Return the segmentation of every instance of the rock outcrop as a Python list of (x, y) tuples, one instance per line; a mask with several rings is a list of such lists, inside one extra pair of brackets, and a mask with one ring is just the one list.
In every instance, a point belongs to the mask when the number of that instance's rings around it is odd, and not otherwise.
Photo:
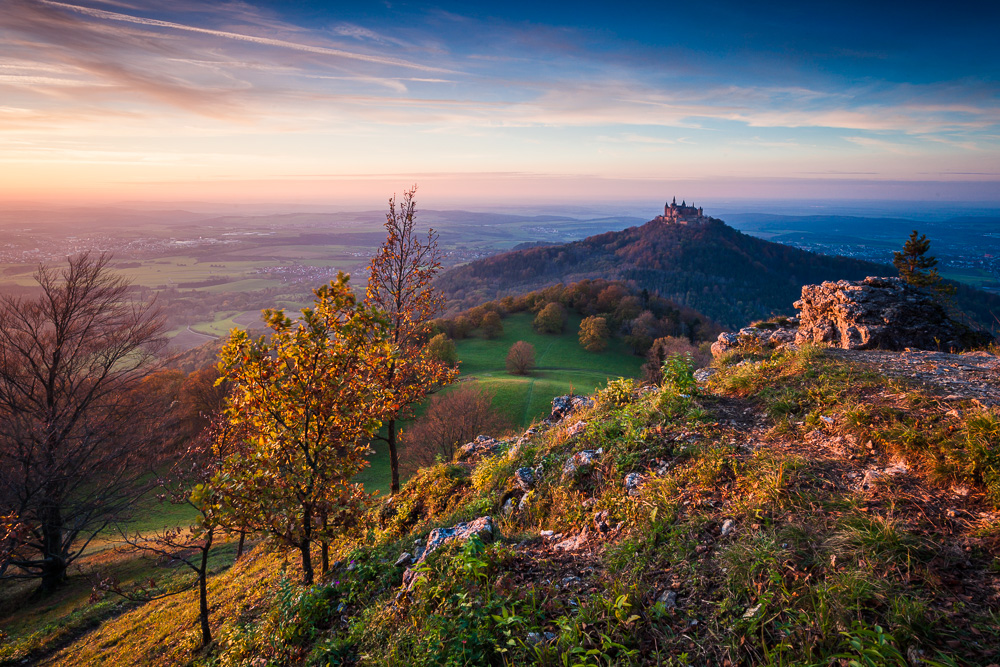
[(735, 333), (724, 332), (719, 335), (717, 340), (711, 347), (712, 354), (717, 357), (733, 349), (747, 349), (758, 348), (763, 351), (779, 348), (795, 341), (798, 330), (799, 320), (795, 318), (787, 318), (780, 323), (762, 323), (755, 326), (746, 327)]
[[(476, 536), (485, 541), (491, 541), (494, 536), (494, 529), (492, 517), (486, 515), (469, 522), (463, 522), (447, 528), (438, 528), (431, 531), (428, 537), (426, 546), (417, 558), (412, 560), (413, 565), (405, 570), (403, 577), (403, 588), (408, 590), (417, 578), (419, 565), (433, 552), (448, 542), (457, 541), (466, 541)], [(396, 564), (402, 565), (404, 561), (401, 556)]]
[(457, 459), (460, 461), (474, 461), (479, 459), (498, 455), (502, 450), (504, 443), (486, 435), (479, 435), (475, 440), (460, 447), (457, 453)]
[(566, 395), (555, 397), (552, 402), (553, 408), (548, 420), (553, 423), (558, 422), (573, 412), (579, 409), (593, 407), (594, 403), (592, 399), (581, 396)]
[(796, 343), (825, 343), (837, 348), (865, 350), (869, 349), (902, 350), (906, 348), (951, 350), (962, 349), (989, 342), (990, 336), (976, 332), (950, 318), (942, 307), (925, 291), (911, 286), (899, 278), (868, 277), (861, 281), (842, 281), (803, 286), (801, 299), (793, 305), (801, 311)]
[(731, 350), (765, 351), (793, 344), (826, 344), (836, 348), (858, 350), (894, 350), (913, 349), (950, 351), (985, 345), (994, 340), (987, 334), (974, 331), (967, 326), (950, 318), (944, 308), (926, 291), (912, 286), (899, 278), (868, 277), (860, 281), (842, 281), (803, 286), (801, 299), (793, 305), (801, 311), (798, 318), (784, 318), (747, 327), (735, 333), (721, 333), (710, 350), (717, 357)]

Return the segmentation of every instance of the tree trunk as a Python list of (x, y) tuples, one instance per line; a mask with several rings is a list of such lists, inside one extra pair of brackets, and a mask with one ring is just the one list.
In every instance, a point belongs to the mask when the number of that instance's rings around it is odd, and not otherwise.
[(44, 595), (51, 594), (66, 581), (66, 561), (62, 552), (62, 535), (63, 537), (61, 510), (58, 502), (47, 502), (42, 513), (44, 519), (41, 528), (44, 548), (43, 557), (44, 561), (42, 570), (40, 591)]
[(239, 535), (239, 540), (236, 555), (234, 560), (238, 561), (243, 555), (246, 533), (246, 529), (241, 529)]
[(199, 578), (199, 612), (203, 646), (207, 646), (211, 643), (212, 639), (209, 621), (209, 611), (207, 599), (207, 583), (209, 554), (212, 544), (214, 530), (209, 530), (206, 537), (206, 542), (202, 549), (201, 565), (198, 572)]
[(300, 548), (303, 574), (303, 585), (312, 585), (314, 578), (313, 565), (312, 567), (310, 548), (310, 541), (307, 539), (303, 539), (300, 544)]
[(387, 421), (387, 441), (390, 455), (391, 477), (391, 485), (390, 492), (392, 496), (400, 492), (399, 469), (399, 465), (396, 441), (396, 422), (394, 418)]
[(326, 574), (329, 570), (329, 542), (323, 541), (321, 544), (321, 570), (322, 574)]

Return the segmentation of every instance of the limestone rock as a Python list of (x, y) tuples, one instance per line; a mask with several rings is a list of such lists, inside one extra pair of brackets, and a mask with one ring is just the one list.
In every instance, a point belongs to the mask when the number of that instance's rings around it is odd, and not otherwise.
[(950, 319), (944, 309), (928, 292), (910, 285), (899, 278), (868, 277), (861, 281), (824, 282), (820, 285), (807, 285), (802, 288), (802, 298), (793, 305), (801, 311), (799, 329), (795, 339), (796, 344), (825, 343), (837, 348), (866, 350), (870, 349), (901, 350), (908, 348), (943, 350), (961, 349), (987, 343), (992, 337), (973, 331), (962, 324)]
[(457, 455), (458, 461), (472, 461), (487, 457), (498, 455), (501, 451), (503, 446), (502, 442), (485, 435), (479, 435), (474, 441), (466, 444), (459, 448)]
[(525, 492), (530, 491), (535, 485), (536, 481), (534, 471), (529, 467), (523, 467), (516, 470), (513, 476), (515, 484)]
[(603, 453), (603, 449), (597, 450), (585, 450), (578, 452), (572, 456), (563, 464), (562, 475), (564, 481), (571, 478), (579, 471), (590, 471)]
[(735, 333), (725, 332), (719, 335), (717, 341), (711, 345), (711, 351), (713, 356), (717, 357), (733, 349), (758, 348), (762, 350), (775, 349), (788, 345), (795, 342), (799, 324), (799, 320), (795, 318), (788, 318), (782, 325), (765, 323), (756, 326), (746, 327)]
[(674, 609), (677, 605), (676, 602), (677, 596), (676, 592), (668, 589), (664, 591), (657, 597), (656, 602), (662, 604), (666, 610)]
[(476, 536), (485, 541), (493, 540), (494, 532), (493, 519), (487, 515), (468, 522), (463, 522), (447, 528), (439, 528), (432, 530), (428, 537), (426, 547), (417, 559), (413, 560), (413, 565), (406, 570), (403, 575), (403, 588), (410, 589), (417, 577), (417, 567), (433, 552), (448, 542), (457, 541), (466, 541)]
[(554, 423), (561, 420), (571, 413), (579, 409), (593, 407), (594, 403), (592, 399), (586, 397), (566, 395), (555, 397), (552, 401), (553, 408), (549, 420)]
[(626, 475), (623, 481), (623, 484), (626, 491), (630, 496), (639, 496), (641, 487), (646, 483), (646, 477), (639, 473), (633, 472)]

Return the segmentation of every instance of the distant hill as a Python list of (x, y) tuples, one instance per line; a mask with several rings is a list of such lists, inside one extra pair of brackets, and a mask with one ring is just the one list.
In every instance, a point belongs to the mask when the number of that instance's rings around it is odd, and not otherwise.
[[(513, 251), (481, 259), (445, 272), (437, 282), (447, 297), (450, 309), (460, 309), (500, 297), (530, 291), (544, 286), (590, 278), (620, 279), (633, 282), (637, 286), (696, 310), (731, 328), (774, 314), (792, 314), (792, 303), (799, 298), (802, 285), (842, 279), (858, 280), (868, 275), (896, 275), (893, 267), (855, 259), (816, 254), (744, 234), (714, 217), (699, 224), (681, 225), (654, 220), (625, 230), (600, 234), (569, 243)], [(955, 302), (978, 322), (987, 326), (995, 322), (992, 313), (1000, 314), (1000, 297), (960, 285)]]

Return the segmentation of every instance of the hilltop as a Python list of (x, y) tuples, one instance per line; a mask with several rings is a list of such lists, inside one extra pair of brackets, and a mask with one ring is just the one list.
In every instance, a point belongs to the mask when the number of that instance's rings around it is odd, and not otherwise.
[[(895, 273), (892, 268), (856, 259), (817, 254), (747, 235), (694, 208), (686, 219), (667, 207), (665, 213), (642, 225), (595, 235), (573, 242), (519, 250), (480, 259), (447, 271), (437, 281), (453, 308), (460, 309), (503, 296), (514, 295), (557, 283), (567, 283), (587, 278), (621, 279), (702, 313), (727, 326), (735, 327), (776, 314), (791, 314), (789, 306), (797, 297), (802, 284)], [(1000, 313), (1000, 297), (959, 284), (955, 303), (983, 326), (996, 324), (991, 313)]]
[[(684, 366), (672, 365), (662, 387), (618, 380), (588, 399), (557, 399), (553, 414), (515, 438), (499, 441), (484, 438), (466, 448), (461, 460), (422, 469), (396, 497), (376, 502), (358, 526), (333, 547), (334, 562), (321, 584), (299, 587), (296, 563), (262, 546), (212, 581), (210, 596), (217, 643), (198, 653), (194, 595), (155, 602), (127, 611), (44, 660), (44, 664), (336, 665), (787, 664), (825, 665), (866, 655), (871, 664), (989, 664), (1000, 658), (996, 615), (1000, 606), (1000, 477), (997, 357), (984, 351), (964, 356), (803, 348), (729, 350), (695, 381)], [(3, 654), (12, 661), (28, 655), (30, 639)]]

